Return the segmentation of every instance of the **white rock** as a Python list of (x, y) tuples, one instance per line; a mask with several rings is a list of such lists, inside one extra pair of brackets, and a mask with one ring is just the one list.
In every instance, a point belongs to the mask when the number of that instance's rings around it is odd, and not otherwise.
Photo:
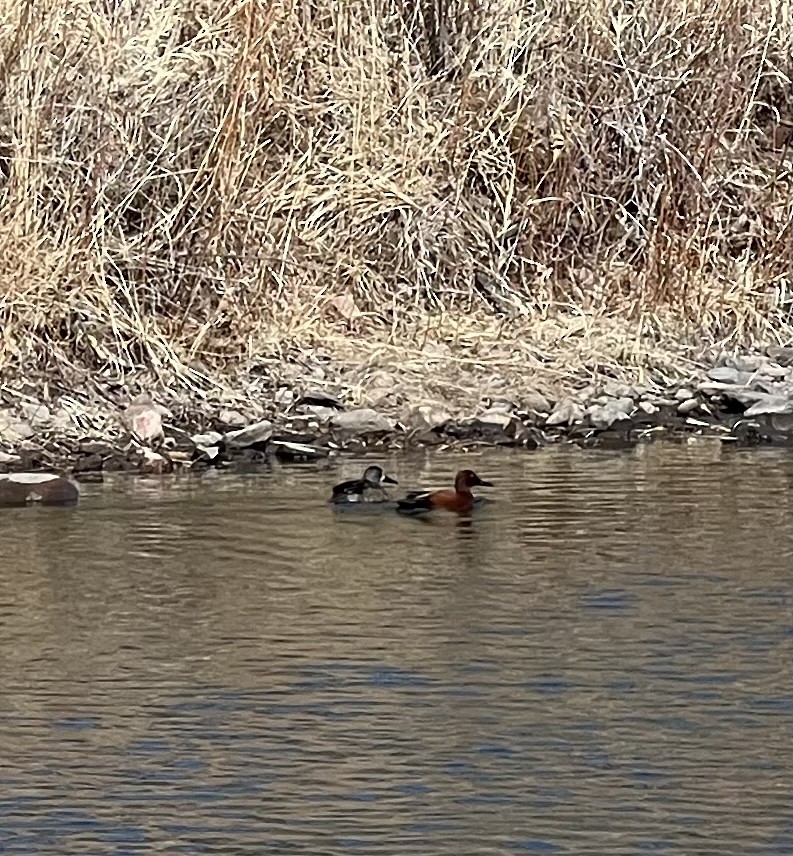
[(682, 415), (687, 414), (698, 408), (700, 403), (698, 399), (692, 397), (680, 402), (677, 408), (677, 412)]
[(21, 472), (22, 473), (0, 474), (0, 480), (6, 480), (22, 484), (41, 484), (47, 482), (52, 481), (61, 477), (54, 473), (42, 472), (27, 473)]
[(205, 433), (193, 435), (190, 439), (197, 447), (204, 447), (215, 446), (223, 439), (223, 435), (218, 432), (210, 431)]

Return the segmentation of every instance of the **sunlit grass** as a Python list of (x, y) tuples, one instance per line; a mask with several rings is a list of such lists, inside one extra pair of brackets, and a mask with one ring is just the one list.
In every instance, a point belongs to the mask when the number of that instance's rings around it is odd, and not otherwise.
[(183, 377), (185, 365), (197, 360), (213, 369), (297, 344), (349, 349), (398, 348), (432, 339), (454, 342), (459, 328), (499, 345), (507, 362), (530, 340), (585, 317), (580, 336), (624, 337), (611, 356), (636, 363), (671, 339), (728, 344), (787, 339), (791, 265), (789, 3), (657, 0), (629, 8), (600, 0), (527, 2), (281, 0), (111, 2), (0, 0), (0, 259), (0, 368), (57, 371), (69, 366), (123, 373), (138, 366)]

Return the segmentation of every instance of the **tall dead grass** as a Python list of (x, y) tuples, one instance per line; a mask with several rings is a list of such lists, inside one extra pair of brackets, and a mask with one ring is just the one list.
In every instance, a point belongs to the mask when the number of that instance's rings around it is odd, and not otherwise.
[(639, 4), (584, 0), (371, 0), (361, 3), (314, 0), (0, 0), (0, 367), (13, 371), (72, 366), (123, 373), (136, 366), (179, 373), (194, 360), (213, 367), (290, 343), (321, 343), (336, 335), (393, 342), (480, 317), (507, 337), (525, 336), (555, 313), (566, 312), (679, 330), (681, 336), (730, 341), (788, 336), (791, 299), (791, 4), (770, 0), (654, 0)]

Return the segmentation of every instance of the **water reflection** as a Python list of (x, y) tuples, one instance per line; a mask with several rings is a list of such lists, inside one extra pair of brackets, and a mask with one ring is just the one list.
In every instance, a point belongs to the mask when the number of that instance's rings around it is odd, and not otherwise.
[(331, 484), (361, 471), (361, 460), (322, 472), (306, 466), (238, 477), (132, 480), (92, 486), (79, 508), (4, 511), (0, 532), (0, 649), (3, 659), (0, 699), (0, 851), (10, 853), (351, 853), (659, 853), (778, 854), (793, 852), (791, 782), (790, 457), (777, 453), (714, 453), (713, 448), (654, 447), (637, 454), (558, 451), (379, 460), (404, 484), (443, 485), (464, 465), (495, 481), (494, 498), (470, 519), (424, 521), (394, 514), (335, 514), (325, 503)]

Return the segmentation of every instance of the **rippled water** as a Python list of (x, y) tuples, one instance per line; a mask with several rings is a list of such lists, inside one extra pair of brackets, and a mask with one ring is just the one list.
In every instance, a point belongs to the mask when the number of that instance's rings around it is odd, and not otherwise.
[(448, 483), (457, 466), (470, 466), (496, 483), (492, 501), (467, 522), (450, 517), (432, 523), (391, 514), (335, 514), (324, 502), (332, 483), (360, 472), (361, 461), (201, 478), (122, 480), (87, 487), (79, 508), (3, 510), (0, 519), (0, 854), (496, 854), (793, 854), (793, 679), (791, 673), (792, 458), (786, 453), (723, 451), (707, 446), (660, 446), (614, 454), (568, 450), (382, 460), (405, 488)]

